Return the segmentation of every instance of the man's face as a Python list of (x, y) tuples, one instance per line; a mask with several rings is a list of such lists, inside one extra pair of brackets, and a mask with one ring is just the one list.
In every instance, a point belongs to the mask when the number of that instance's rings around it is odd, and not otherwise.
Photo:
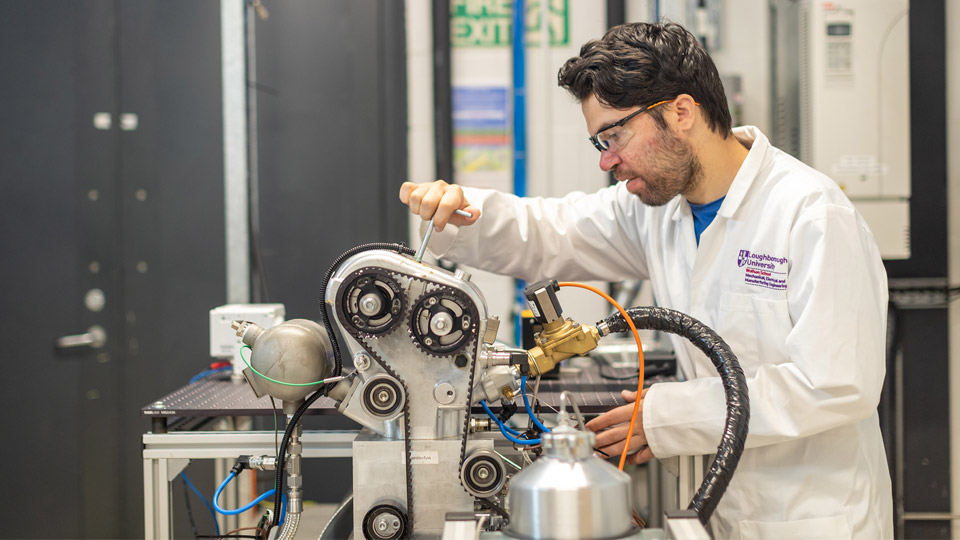
[[(618, 181), (625, 181), (627, 190), (639, 197), (643, 203), (653, 206), (663, 205), (679, 194), (689, 193), (697, 188), (702, 177), (702, 168), (690, 144), (666, 129), (660, 128), (649, 114), (640, 113), (617, 129), (630, 136), (620, 148), (602, 151), (599, 164), (602, 170), (611, 172)], [(636, 107), (629, 109), (615, 109), (602, 104), (592, 95), (582, 102), (582, 109), (590, 136), (596, 135), (600, 131), (643, 107)]]

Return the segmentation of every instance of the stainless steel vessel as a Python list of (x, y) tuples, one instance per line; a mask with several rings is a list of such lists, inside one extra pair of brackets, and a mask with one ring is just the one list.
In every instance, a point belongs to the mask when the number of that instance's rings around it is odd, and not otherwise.
[(508, 498), (510, 522), (504, 533), (509, 536), (528, 539), (609, 539), (622, 537), (634, 532), (631, 517), (630, 479), (627, 474), (593, 455), (594, 434), (590, 432), (580, 431), (563, 423), (547, 434), (543, 434), (545, 455), (512, 477)]

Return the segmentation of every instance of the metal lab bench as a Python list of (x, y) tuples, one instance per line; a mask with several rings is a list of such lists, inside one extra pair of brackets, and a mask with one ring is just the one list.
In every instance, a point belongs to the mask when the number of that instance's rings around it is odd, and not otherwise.
[[(208, 420), (272, 415), (271, 402), (268, 398), (258, 399), (244, 381), (231, 380), (228, 374), (212, 376), (181, 388), (143, 407), (140, 414), (151, 419), (151, 431), (143, 434), (145, 539), (167, 539), (172, 537), (172, 494), (171, 483), (192, 459), (215, 459), (216, 478), (223, 480), (235, 459), (241, 455), (275, 455), (274, 431), (242, 431), (236, 430), (198, 431), (191, 428)], [(562, 390), (572, 391), (583, 414), (597, 414), (624, 403), (620, 395), (620, 388), (629, 388), (636, 384), (636, 369), (603, 367), (603, 376), (595, 363), (583, 367), (563, 370), (557, 379), (544, 378), (540, 385), (540, 401), (546, 408), (557, 408)], [(352, 456), (352, 442), (358, 430), (303, 430), (303, 458), (340, 458)], [(332, 400), (322, 396), (307, 410), (306, 415), (339, 415)], [(238, 495), (224, 492), (225, 505), (235, 508)], [(659, 359), (648, 357), (648, 374)], [(665, 378), (653, 377), (645, 381), (649, 384)], [(513, 448), (503, 440), (505, 451)], [(478, 408), (473, 413), (483, 414), (482, 409)], [(674, 362), (670, 357), (660, 362)], [(225, 526), (237, 524), (226, 521)], [(286, 417), (279, 409), (278, 416)]]

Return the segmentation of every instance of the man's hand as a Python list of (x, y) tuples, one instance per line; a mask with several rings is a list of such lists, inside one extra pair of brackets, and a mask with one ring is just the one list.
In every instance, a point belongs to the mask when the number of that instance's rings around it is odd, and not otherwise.
[[(636, 392), (622, 390), (622, 396), (628, 404), (612, 409), (588, 422), (585, 427), (592, 431), (597, 432), (595, 448), (610, 456), (620, 455), (624, 447), (631, 417), (636, 399)], [(635, 452), (627, 456), (626, 463), (631, 464), (645, 463), (654, 457), (647, 444), (642, 422), (643, 400), (646, 392), (645, 388), (640, 397), (640, 402), (638, 414), (630, 444), (630, 451)]]
[[(408, 205), (412, 213), (420, 216), (424, 221), (428, 221), (433, 217), (435, 229), (439, 232), (449, 223), (459, 226), (471, 225), (480, 217), (480, 209), (470, 205), (464, 197), (461, 187), (455, 184), (451, 185), (442, 180), (418, 184), (406, 182), (401, 185), (399, 196), (401, 202)], [(473, 214), (470, 219), (453, 213), (458, 209)]]

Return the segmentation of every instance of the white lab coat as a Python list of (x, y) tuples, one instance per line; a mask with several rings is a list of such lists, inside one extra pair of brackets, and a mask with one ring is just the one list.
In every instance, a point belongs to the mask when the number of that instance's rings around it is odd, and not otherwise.
[[(520, 198), (487, 190), (464, 189), (467, 199), (483, 211), (475, 226), (446, 229), (431, 241), (434, 253), (471, 266), (527, 279), (594, 280), (650, 279), (658, 304), (692, 315), (718, 332), (736, 353), (748, 381), (751, 411), (749, 434), (740, 464), (710, 523), (715, 538), (893, 538), (891, 484), (876, 411), (884, 375), (887, 286), (885, 271), (871, 231), (835, 182), (774, 147), (756, 127), (734, 129), (735, 136), (750, 150), (715, 218), (696, 245), (691, 209), (681, 196), (660, 207), (646, 207), (620, 184), (592, 194), (574, 193), (559, 199)], [(672, 337), (685, 382), (653, 384), (646, 396), (642, 418), (649, 445), (656, 457), (713, 454), (721, 437), (725, 411), (721, 382), (709, 359), (683, 339)]]

